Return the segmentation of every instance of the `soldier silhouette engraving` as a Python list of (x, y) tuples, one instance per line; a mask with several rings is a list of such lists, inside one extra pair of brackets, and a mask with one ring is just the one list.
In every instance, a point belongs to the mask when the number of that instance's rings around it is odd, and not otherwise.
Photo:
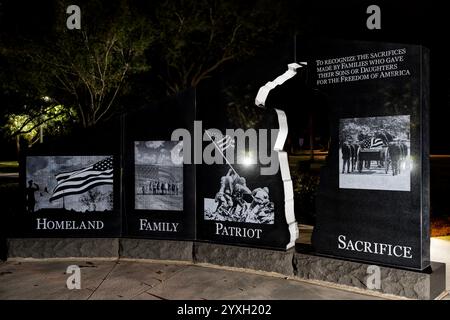
[(33, 183), (33, 180), (29, 180), (28, 182), (28, 186), (26, 189), (26, 208), (27, 212), (32, 213), (34, 213), (36, 201), (35, 198), (35, 192), (38, 191), (39, 191), (39, 186), (35, 183)]

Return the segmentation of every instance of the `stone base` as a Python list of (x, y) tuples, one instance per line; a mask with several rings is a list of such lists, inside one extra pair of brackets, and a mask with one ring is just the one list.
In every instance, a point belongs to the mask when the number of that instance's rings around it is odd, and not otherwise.
[(432, 262), (430, 270), (419, 272), (380, 266), (381, 284), (381, 289), (371, 289), (367, 288), (367, 278), (373, 274), (368, 272), (369, 264), (348, 261), (302, 253), (295, 253), (293, 262), (295, 271), (295, 277), (300, 279), (309, 280), (316, 280), (341, 285), (360, 288), (369, 292), (387, 294), (414, 299), (427, 300), (435, 299), (445, 292), (446, 276), (445, 263)]
[(156, 240), (152, 239), (132, 239), (122, 238), (120, 241), (120, 248), (119, 255), (124, 258), (139, 259), (166, 260), (188, 261), (192, 263), (193, 247), (193, 242), (189, 241)]
[(119, 238), (19, 238), (15, 239), (8, 239), (7, 243), (8, 249), (8, 258), (56, 258), (80, 257), (97, 258), (111, 258), (118, 257), (119, 247)]
[(244, 247), (208, 243), (196, 242), (194, 245), (194, 259), (195, 263), (206, 263), (230, 267), (250, 269), (269, 272), (274, 272), (285, 275), (290, 276), (294, 274), (292, 262), (294, 252), (294, 248), (285, 251), (281, 251)]
[(369, 264), (354, 262), (327, 257), (318, 256), (299, 247), (296, 253), (293, 248), (287, 251), (281, 251), (199, 242), (119, 238), (18, 238), (8, 240), (8, 258), (68, 258), (72, 257), (97, 258), (120, 258), (184, 261), (198, 263), (205, 263), (228, 267), (251, 269), (259, 271), (272, 272), (305, 280), (319, 281), (332, 286), (339, 285), (361, 289), (369, 293), (387, 294), (414, 299), (430, 300), (438, 297), (445, 292), (446, 275), (445, 264), (432, 262), (430, 269), (422, 272), (380, 266), (381, 284), (380, 289), (367, 289), (367, 278), (373, 274), (368, 272)]

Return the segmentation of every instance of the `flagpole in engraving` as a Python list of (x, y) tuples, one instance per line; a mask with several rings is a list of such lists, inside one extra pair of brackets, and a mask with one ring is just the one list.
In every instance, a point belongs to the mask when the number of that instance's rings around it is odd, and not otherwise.
[(205, 130), (206, 133), (210, 139), (213, 143), (216, 148), (219, 152), (226, 162), (237, 176), (240, 177), (240, 176), (233, 167), (228, 160), (224, 155), (221, 149), (217, 144), (212, 138), (208, 131), (209, 130)]
[[(230, 167), (236, 175), (236, 176), (240, 178), (241, 177), (236, 171), (228, 160), (224, 155), (221, 149), (217, 144), (212, 138), (208, 131), (209, 130), (205, 130), (206, 133), (210, 139), (213, 143), (216, 148), (220, 153), (223, 158), (224, 158), (226, 162)], [(256, 198), (251, 193), (251, 197), (254, 199)]]

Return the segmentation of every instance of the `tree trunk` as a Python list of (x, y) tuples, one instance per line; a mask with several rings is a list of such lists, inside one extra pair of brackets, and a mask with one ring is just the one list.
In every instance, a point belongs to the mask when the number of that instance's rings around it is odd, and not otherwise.
[(43, 130), (43, 125), (41, 124), (39, 128), (40, 131), (39, 136), (40, 134), (39, 138), (40, 144), (43, 144), (44, 140), (43, 133), (44, 135)]
[(17, 159), (20, 159), (20, 135), (18, 135), (20, 134), (16, 135), (16, 145)]
[(310, 160), (313, 161), (314, 161), (314, 138), (313, 121), (313, 116), (311, 113), (309, 116), (309, 126), (310, 150)]

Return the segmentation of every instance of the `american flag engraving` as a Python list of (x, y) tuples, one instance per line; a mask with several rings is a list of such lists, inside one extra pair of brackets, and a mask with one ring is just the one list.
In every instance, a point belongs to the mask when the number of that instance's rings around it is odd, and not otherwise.
[(63, 172), (56, 175), (57, 184), (53, 191), (53, 195), (49, 200), (50, 202), (69, 195), (81, 194), (88, 191), (96, 186), (108, 184), (113, 184), (113, 157), (109, 157), (88, 167), (68, 172)]

